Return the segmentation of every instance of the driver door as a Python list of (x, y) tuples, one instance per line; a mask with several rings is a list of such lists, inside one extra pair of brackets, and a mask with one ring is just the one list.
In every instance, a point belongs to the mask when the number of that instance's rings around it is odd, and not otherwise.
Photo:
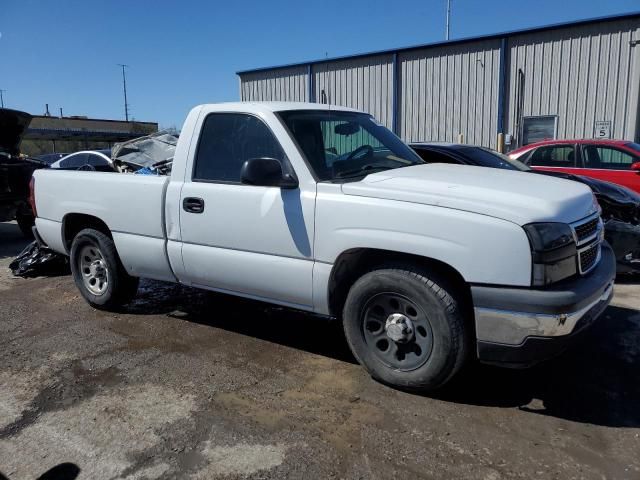
[(279, 159), (285, 169), (293, 170), (285, 152), (267, 125), (257, 116), (241, 113), (216, 113), (208, 113), (203, 121), (192, 172), (188, 172), (180, 196), (180, 221), (185, 281), (192, 285), (308, 309), (312, 306), (312, 284), (315, 190), (304, 186), (296, 189), (284, 190), (279, 188), (248, 185), (240, 183), (240, 169), (245, 161), (252, 158), (267, 157)]

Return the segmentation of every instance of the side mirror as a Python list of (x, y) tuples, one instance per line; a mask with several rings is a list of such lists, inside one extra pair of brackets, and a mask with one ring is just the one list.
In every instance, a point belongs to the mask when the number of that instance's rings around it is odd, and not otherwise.
[(240, 179), (243, 184), (261, 186), (279, 187), (285, 189), (294, 189), (298, 187), (298, 181), (293, 175), (283, 172), (281, 161), (271, 158), (254, 158), (245, 161), (241, 169)]
[(631, 170), (636, 172), (636, 173), (640, 174), (640, 162), (636, 162), (632, 164), (631, 164), (630, 168)]

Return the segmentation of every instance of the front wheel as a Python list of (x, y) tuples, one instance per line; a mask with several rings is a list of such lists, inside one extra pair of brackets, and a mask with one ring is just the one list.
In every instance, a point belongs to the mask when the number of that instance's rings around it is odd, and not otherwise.
[(109, 310), (116, 309), (132, 300), (138, 289), (138, 279), (127, 274), (119, 259), (113, 240), (101, 232), (93, 229), (84, 229), (77, 234), (72, 243), (70, 255), (70, 263), (74, 281), (80, 292), (90, 305), (99, 309)]
[(357, 280), (350, 290), (343, 311), (343, 321), (346, 338), (354, 355), (373, 377), (387, 384), (411, 390), (430, 391), (441, 387), (459, 371), (467, 356), (469, 343), (461, 308), (453, 290), (444, 279), (418, 269), (398, 266), (371, 271)]

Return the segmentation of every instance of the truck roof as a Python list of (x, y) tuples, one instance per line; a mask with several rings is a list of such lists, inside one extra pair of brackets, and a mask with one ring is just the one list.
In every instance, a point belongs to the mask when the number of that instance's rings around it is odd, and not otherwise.
[(274, 112), (292, 110), (324, 110), (345, 111), (363, 113), (359, 110), (341, 106), (318, 103), (298, 102), (266, 101), (248, 101), (246, 102), (232, 102), (209, 104), (205, 106), (214, 108), (217, 110), (229, 110), (236, 111), (245, 110), (248, 108), (258, 110), (269, 111)]

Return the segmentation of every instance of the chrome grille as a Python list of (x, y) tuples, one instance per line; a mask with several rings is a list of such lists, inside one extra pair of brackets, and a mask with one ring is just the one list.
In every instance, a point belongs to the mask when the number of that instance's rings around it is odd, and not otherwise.
[(580, 274), (585, 274), (592, 270), (599, 262), (601, 255), (601, 243), (603, 239), (603, 224), (598, 213), (579, 221), (571, 224), (578, 250), (577, 257), (578, 267)]
[(597, 215), (596, 217), (584, 223), (576, 225), (574, 227), (576, 238), (577, 243), (579, 244), (589, 239), (598, 233), (598, 228), (600, 219)]
[(599, 260), (600, 256), (600, 250), (601, 246), (599, 240), (581, 251), (580, 249), (578, 254), (579, 268), (581, 274), (585, 274), (595, 267)]

